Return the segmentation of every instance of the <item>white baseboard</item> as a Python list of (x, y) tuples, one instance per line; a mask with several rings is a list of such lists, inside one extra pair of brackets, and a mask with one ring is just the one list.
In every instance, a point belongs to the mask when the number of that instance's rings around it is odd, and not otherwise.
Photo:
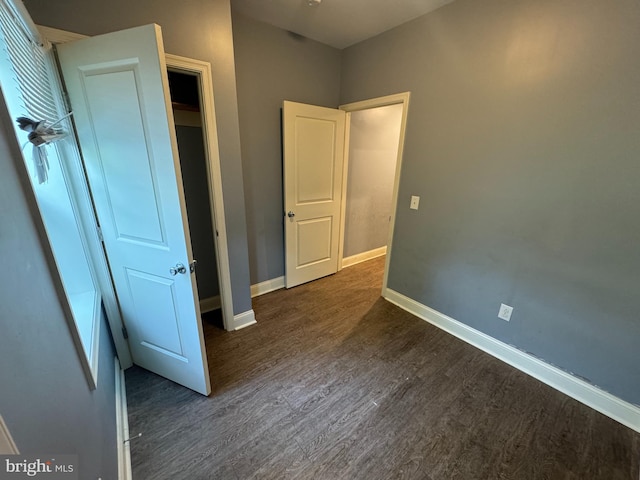
[(261, 282), (257, 284), (251, 286), (251, 296), (252, 298), (277, 290), (284, 288), (285, 284), (285, 277), (281, 276), (276, 278)]
[(200, 309), (201, 313), (206, 313), (211, 311), (216, 310), (221, 308), (221, 299), (219, 295), (207, 298), (201, 299), (199, 303), (200, 305)]
[(350, 266), (369, 260), (385, 255), (387, 251), (387, 245), (379, 248), (351, 256), (343, 258), (342, 261), (342, 268)]
[[(285, 276), (280, 276), (257, 284), (251, 285), (251, 297), (253, 298), (285, 287)], [(342, 259), (341, 268), (350, 266), (375, 258), (385, 255), (387, 251), (387, 245), (379, 248), (372, 250), (348, 257)]]
[(118, 480), (132, 480), (130, 444), (127, 440), (129, 439), (129, 429), (127, 405), (124, 370), (122, 370), (117, 357), (115, 357), (115, 389), (116, 413), (117, 445), (118, 469)]
[(387, 288), (385, 298), (401, 308), (497, 358), (607, 416), (640, 433), (640, 407), (625, 401), (595, 386), (539, 359), (517, 349), (409, 298), (399, 293)]
[(232, 330), (236, 330), (236, 331), (249, 326), (257, 323), (255, 318), (255, 314), (252, 309), (247, 311), (240, 314), (234, 315), (233, 322), (233, 326)]
[(20, 454), (15, 443), (1, 415), (0, 416), (0, 455), (15, 455)]

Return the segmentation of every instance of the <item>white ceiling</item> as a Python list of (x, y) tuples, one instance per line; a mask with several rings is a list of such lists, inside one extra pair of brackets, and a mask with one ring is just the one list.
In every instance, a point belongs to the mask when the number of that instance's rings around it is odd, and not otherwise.
[(309, 6), (315, 0), (231, 0), (232, 7), (236, 12), (337, 48), (342, 49), (383, 32), (434, 10), (454, 0), (323, 0), (318, 4)]

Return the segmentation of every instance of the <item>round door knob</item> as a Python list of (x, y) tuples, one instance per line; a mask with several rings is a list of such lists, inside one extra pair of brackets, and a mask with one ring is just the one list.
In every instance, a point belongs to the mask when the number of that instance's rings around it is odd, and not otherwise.
[(296, 214), (292, 211), (289, 211), (287, 214), (287, 215), (289, 218), (293, 218), (295, 215)]
[(178, 274), (185, 274), (187, 270), (185, 266), (181, 263), (177, 263), (175, 267), (171, 267), (170, 269), (170, 273), (173, 277), (174, 276)]

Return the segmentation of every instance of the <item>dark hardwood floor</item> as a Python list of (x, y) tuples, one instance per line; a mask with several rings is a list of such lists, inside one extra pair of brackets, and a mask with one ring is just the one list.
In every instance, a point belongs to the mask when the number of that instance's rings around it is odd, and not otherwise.
[(506, 479), (639, 480), (640, 435), (379, 298), (384, 259), (380, 258), (344, 270), (335, 275), (289, 290), (281, 290), (253, 299), (258, 324), (231, 334), (216, 327), (214, 317), (204, 321), (213, 392), (209, 399), (134, 366), (126, 375), (131, 434), (144, 433), (131, 443), (134, 480), (189, 479), (311, 479), (315, 480), (386, 479)]

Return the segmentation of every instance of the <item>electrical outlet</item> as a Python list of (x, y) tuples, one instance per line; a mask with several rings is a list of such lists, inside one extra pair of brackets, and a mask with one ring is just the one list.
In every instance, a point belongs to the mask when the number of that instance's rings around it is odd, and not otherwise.
[(498, 314), (498, 318), (509, 322), (513, 311), (513, 307), (503, 304), (501, 304)]
[(418, 210), (418, 209), (420, 198), (419, 196), (412, 196), (411, 199), (410, 205), (410, 209)]

